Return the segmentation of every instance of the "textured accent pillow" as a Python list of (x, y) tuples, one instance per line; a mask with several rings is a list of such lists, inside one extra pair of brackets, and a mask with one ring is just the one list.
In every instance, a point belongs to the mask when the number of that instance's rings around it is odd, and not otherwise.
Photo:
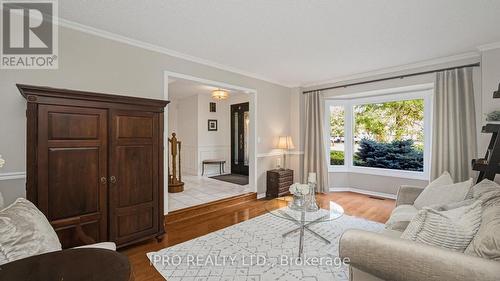
[(482, 203), (483, 209), (481, 225), (475, 237), (465, 251), (466, 254), (494, 260), (500, 261), (500, 190), (498, 191), (483, 192), (479, 199)]
[(482, 196), (487, 193), (492, 192), (500, 192), (500, 185), (488, 179), (483, 179), (481, 182), (473, 186), (470, 191), (468, 197), (472, 198), (476, 198), (476, 199)]
[[(401, 238), (410, 240), (429, 245), (440, 247), (459, 252), (464, 252), (476, 234), (481, 224), (482, 202), (478, 200), (468, 200), (460, 207), (449, 210), (441, 211), (428, 207), (424, 207), (414, 218), (403, 233)], [(446, 207), (441, 209), (447, 209)]]
[(473, 182), (472, 177), (469, 180), (462, 182), (454, 184), (444, 185), (437, 185), (432, 183), (424, 189), (414, 202), (414, 206), (419, 210), (425, 207), (436, 205), (443, 205), (463, 201), (466, 197), (469, 192)]
[(44, 253), (61, 250), (61, 245), (55, 232), (45, 216), (29, 201), (23, 198), (18, 198), (16, 201), (4, 209), (0, 211), (0, 265), (20, 259), (31, 256)]
[(500, 205), (488, 207), (483, 213), (482, 218), (482, 222), (479, 230), (467, 249), (466, 248), (465, 254), (477, 256), (484, 258), (500, 261)]

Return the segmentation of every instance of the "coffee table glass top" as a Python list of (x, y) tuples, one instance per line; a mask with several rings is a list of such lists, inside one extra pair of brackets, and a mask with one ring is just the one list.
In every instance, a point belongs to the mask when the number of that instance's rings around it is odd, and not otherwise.
[[(275, 216), (285, 219), (294, 221), (313, 222), (322, 222), (331, 221), (342, 217), (344, 213), (344, 209), (338, 204), (334, 202), (329, 200), (321, 199), (317, 196), (317, 201), (320, 208), (318, 211), (306, 211), (302, 209), (293, 209), (289, 207), (293, 200), (293, 196), (287, 196), (269, 200), (265, 205), (266, 211)], [(302, 218), (303, 213), (304, 217)]]

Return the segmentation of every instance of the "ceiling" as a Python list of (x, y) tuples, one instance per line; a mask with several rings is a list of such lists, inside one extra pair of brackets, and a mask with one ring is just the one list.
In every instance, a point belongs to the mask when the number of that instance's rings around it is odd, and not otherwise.
[[(205, 94), (209, 95), (213, 91), (220, 88), (216, 87), (189, 80), (177, 78), (169, 78), (169, 84), (168, 88), (169, 100), (176, 100), (200, 94)], [(229, 92), (229, 98), (240, 97), (246, 95), (245, 93), (235, 90), (227, 89), (223, 89)]]
[(349, 0), (181, 0), (151, 0), (147, 1), (127, 0), (59, 0), (59, 13), (61, 18), (151, 44), (204, 61), (285, 85), (294, 86), (352, 75), (360, 73), (473, 51), (480, 45), (500, 41), (500, 0)]

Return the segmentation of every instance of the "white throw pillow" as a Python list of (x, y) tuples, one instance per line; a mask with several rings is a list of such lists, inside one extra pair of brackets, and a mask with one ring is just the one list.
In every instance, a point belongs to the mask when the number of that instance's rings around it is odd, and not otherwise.
[[(443, 205), (463, 201), (466, 197), (469, 192), (473, 182), (472, 178), (466, 181), (460, 183), (452, 184), (442, 184), (445, 182), (450, 182), (448, 181), (440, 180), (440, 178), (447, 175), (444, 175), (437, 179), (427, 186), (417, 198), (414, 203), (414, 206), (419, 210), (425, 207), (436, 205)], [(441, 182), (435, 183), (438, 179)]]
[(481, 224), (482, 204), (481, 200), (468, 200), (460, 204), (454, 204), (461, 207), (449, 210), (445, 207), (440, 207), (440, 209), (445, 209), (445, 211), (441, 211), (428, 207), (424, 207), (414, 218), (403, 233), (401, 238), (410, 240), (429, 245), (440, 247), (459, 252), (464, 252), (476, 234)]
[(0, 265), (20, 259), (35, 255), (61, 250), (61, 245), (57, 236), (54, 230), (43, 214), (29, 201), (23, 198), (18, 198), (16, 201), (4, 209), (0, 211)]

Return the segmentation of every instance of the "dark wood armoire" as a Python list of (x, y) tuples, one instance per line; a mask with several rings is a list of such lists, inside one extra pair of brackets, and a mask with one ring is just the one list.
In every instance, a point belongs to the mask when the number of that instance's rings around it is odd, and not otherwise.
[(35, 204), (46, 216), (56, 231), (64, 248), (104, 241), (113, 241), (120, 247), (154, 237), (161, 238), (164, 233), (163, 192), (163, 154), (164, 150), (163, 129), (164, 107), (169, 103), (166, 101), (25, 85), (17, 85), (27, 104), (27, 198)]

